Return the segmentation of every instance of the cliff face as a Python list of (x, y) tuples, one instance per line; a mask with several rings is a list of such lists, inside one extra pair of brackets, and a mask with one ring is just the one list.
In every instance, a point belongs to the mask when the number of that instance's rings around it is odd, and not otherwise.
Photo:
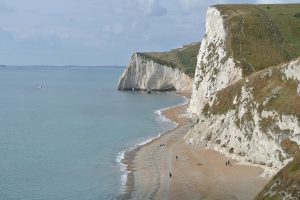
[[(273, 175), (293, 159), (292, 155), (286, 151), (281, 142), (288, 139), (299, 145), (300, 141), (300, 72), (300, 59), (290, 60), (300, 55), (299, 46), (295, 39), (298, 33), (292, 26), (297, 20), (295, 12), (300, 6), (296, 5), (272, 5), (268, 6), (242, 5), (218, 5), (209, 8), (207, 12), (206, 31), (205, 38), (201, 41), (190, 104), (190, 111), (198, 116), (198, 122), (188, 133), (185, 138), (188, 143), (204, 146), (218, 151), (242, 162), (257, 164), (265, 168), (265, 175)], [(274, 66), (281, 63), (286, 63), (279, 66)]]
[[(144, 54), (134, 54), (119, 83), (119, 89), (130, 89), (176, 90), (183, 93), (192, 89), (189, 111), (198, 117), (198, 121), (185, 136), (186, 142), (216, 150), (243, 163), (259, 165), (264, 168), (266, 176), (271, 176), (280, 171), (260, 195), (258, 199), (281, 198), (299, 199), (299, 170), (299, 152), (290, 149), (298, 149), (300, 142), (300, 41), (299, 11), (300, 4), (287, 4), (285, 5), (219, 5), (210, 7), (207, 12), (206, 27), (206, 34), (201, 42), (195, 72), (194, 81), (181, 70), (184, 69), (191, 74), (192, 71), (182, 65), (182, 60), (189, 60), (192, 51), (187, 51), (183, 54), (174, 56), (172, 51), (165, 54), (156, 53)], [(175, 63), (182, 68), (177, 68), (172, 65)]]
[(230, 157), (238, 160), (244, 162), (259, 164), (266, 167), (266, 173), (272, 175), (280, 169), (290, 161), (293, 157), (284, 149), (282, 143), (286, 138), (300, 145), (300, 98), (299, 94), (300, 80), (300, 58), (289, 63), (267, 69), (256, 73), (239, 81), (216, 93), (210, 96), (210, 101), (207, 101), (199, 117), (199, 122), (189, 132), (185, 137), (187, 142), (216, 150)]
[(206, 33), (203, 40), (202, 40), (198, 56), (197, 64), (194, 81), (192, 93), (192, 97), (190, 103), (190, 110), (194, 113), (199, 114), (203, 108), (210, 95), (224, 88), (230, 84), (242, 78), (242, 71), (238, 64), (234, 60), (231, 56), (228, 51), (228, 37), (223, 17), (218, 9), (214, 7), (210, 7), (207, 12), (206, 25)]
[(204, 38), (201, 42), (194, 82), (190, 109), (192, 113), (200, 114), (210, 95), (224, 88), (242, 78), (264, 69), (268, 67), (287, 62), (300, 56), (300, 44), (299, 39), (300, 29), (299, 25), (300, 13), (299, 15), (300, 4), (262, 5), (232, 5), (218, 5), (210, 7), (207, 12), (206, 27), (206, 33)]
[(154, 61), (139, 54), (135, 53), (130, 60), (128, 65), (122, 75), (119, 81), (118, 88), (120, 90), (133, 90), (131, 89), (140, 90), (145, 90), (149, 89), (151, 90), (168, 91), (175, 90), (179, 92), (190, 92), (192, 87), (193, 82), (192, 78), (188, 76), (179, 69), (160, 64)]

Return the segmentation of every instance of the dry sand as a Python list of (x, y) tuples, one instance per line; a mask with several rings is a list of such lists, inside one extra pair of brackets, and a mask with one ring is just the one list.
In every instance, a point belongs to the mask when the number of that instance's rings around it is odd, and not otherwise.
[[(226, 167), (225, 162), (229, 159), (212, 150), (207, 150), (201, 147), (190, 145), (185, 143), (183, 137), (189, 129), (195, 123), (187, 119), (178, 117), (178, 115), (185, 112), (187, 106), (181, 106), (164, 111), (164, 114), (170, 119), (179, 123), (178, 127), (170, 132), (151, 142), (126, 154), (124, 161), (128, 166), (128, 170), (132, 172), (128, 175), (127, 186), (127, 192), (119, 198), (122, 199), (169, 199), (173, 200), (180, 199), (218, 199), (222, 200), (231, 199), (239, 199), (243, 200), (252, 199), (260, 192), (269, 179), (258, 176), (264, 171), (260, 168), (256, 167), (236, 165), (234, 160), (229, 161), (233, 164)], [(169, 173), (172, 173), (172, 178), (169, 177)], [(159, 146), (164, 143), (166, 146)]]

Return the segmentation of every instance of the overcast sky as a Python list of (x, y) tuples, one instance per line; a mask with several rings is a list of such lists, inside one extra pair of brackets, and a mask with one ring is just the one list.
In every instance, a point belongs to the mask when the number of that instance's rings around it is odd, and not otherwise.
[(166, 50), (196, 41), (200, 41), (204, 32), (205, 15), (208, 6), (219, 3), (267, 3), (300, 2), (300, 1), (266, 0), (217, 0), (213, 1), (203, 0), (0, 0), (0, 64), (33, 65), (41, 64), (48, 65), (66, 65), (70, 64), (83, 65), (126, 65), (132, 53), (138, 51), (161, 51)]

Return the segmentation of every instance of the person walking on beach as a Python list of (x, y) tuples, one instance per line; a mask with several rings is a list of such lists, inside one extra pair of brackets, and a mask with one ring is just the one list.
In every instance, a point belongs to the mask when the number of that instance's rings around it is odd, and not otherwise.
[(172, 176), (172, 173), (170, 171), (169, 174), (170, 180)]

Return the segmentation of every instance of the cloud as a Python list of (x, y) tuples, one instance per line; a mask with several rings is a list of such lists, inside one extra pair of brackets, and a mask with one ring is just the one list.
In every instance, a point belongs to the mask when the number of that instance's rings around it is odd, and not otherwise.
[(197, 10), (201, 8), (203, 5), (204, 3), (205, 5), (205, 1), (197, 0), (180, 0), (179, 2), (185, 12), (186, 11)]
[[(231, 2), (245, 2), (254, 3), (259, 0), (155, 0), (38, 0), (0, 0), (0, 63), (11, 64), (67, 64), (71, 63), (93, 65), (108, 63), (126, 64), (132, 52), (137, 51), (163, 51), (183, 44), (201, 40), (204, 33), (205, 14), (208, 6), (218, 3)], [(6, 12), (14, 10), (11, 14)]]
[(205, 9), (206, 10), (208, 6), (210, 6), (214, 4), (218, 4), (235, 3), (250, 3), (253, 1), (249, 0), (209, 0), (211, 1), (203, 0), (179, 0), (179, 4), (185, 12), (186, 11), (197, 11)]
[(11, 12), (15, 10), (10, 6), (8, 5), (4, 2), (0, 0), (0, 12)]
[(139, 0), (139, 3), (142, 9), (145, 13), (146, 15), (157, 16), (163, 15), (168, 11), (165, 8), (160, 5), (159, 0)]
[(115, 34), (115, 35), (123, 33), (124, 29), (123, 25), (118, 23), (114, 24), (109, 24), (105, 25), (103, 30), (108, 33), (111, 34)]

